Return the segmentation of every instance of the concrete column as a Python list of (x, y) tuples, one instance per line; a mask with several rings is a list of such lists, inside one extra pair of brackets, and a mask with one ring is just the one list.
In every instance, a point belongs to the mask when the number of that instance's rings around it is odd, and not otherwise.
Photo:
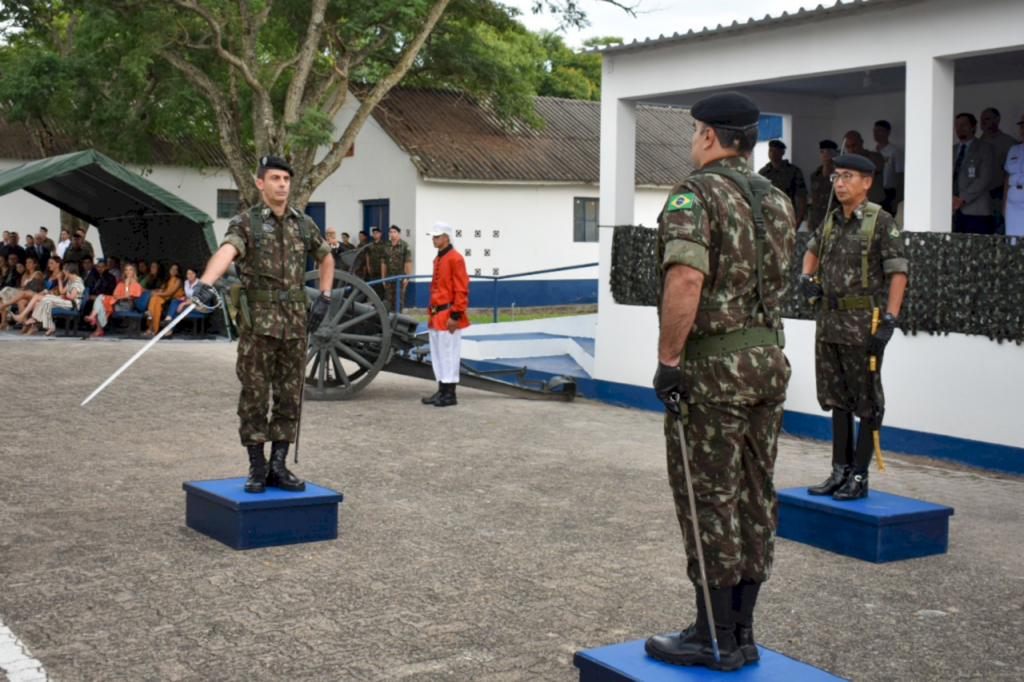
[(954, 113), (954, 61), (937, 59), (929, 55), (921, 55), (908, 60), (906, 66), (906, 120), (905, 207), (904, 211), (905, 227), (913, 231), (951, 232), (952, 170), (952, 133)]
[[(618, 351), (614, 328), (621, 324), (616, 311), (622, 312), (620, 306), (615, 305), (610, 289), (613, 225), (633, 225), (635, 210), (636, 119), (636, 102), (617, 99), (609, 89), (603, 92), (601, 109), (600, 180), (599, 278), (597, 338), (595, 352), (595, 375), (600, 375), (602, 364), (608, 372), (614, 364), (614, 356)], [(604, 71), (607, 76), (614, 68), (614, 58), (605, 57)]]

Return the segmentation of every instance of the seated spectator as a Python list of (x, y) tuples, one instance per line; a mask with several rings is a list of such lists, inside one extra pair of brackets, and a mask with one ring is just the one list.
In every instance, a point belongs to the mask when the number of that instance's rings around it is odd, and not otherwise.
[[(152, 336), (158, 332), (163, 315), (163, 307), (170, 299), (183, 296), (184, 291), (181, 276), (181, 269), (179, 264), (172, 264), (169, 269), (167, 281), (163, 284), (161, 288), (152, 290), (147, 309), (149, 317), (149, 328), (143, 336)], [(151, 271), (153, 265), (159, 265), (155, 262), (151, 264)]]
[(95, 288), (97, 284), (99, 275), (94, 266), (94, 260), (92, 256), (86, 256), (80, 261), (79, 270), (79, 275), (83, 280), (85, 286), (92, 292)]
[(44, 289), (48, 291), (57, 286), (62, 270), (62, 262), (59, 256), (51, 256), (48, 260), (46, 266), (46, 271), (44, 275)]
[(150, 290), (157, 288), (163, 282), (163, 274), (162, 267), (158, 261), (151, 261), (145, 270), (141, 269), (145, 266), (146, 261), (140, 259), (138, 272), (140, 273), (139, 280), (143, 288)]
[(116, 282), (121, 282), (123, 278), (123, 273), (121, 267), (121, 262), (119, 258), (115, 256), (111, 256), (107, 258), (107, 271), (114, 277)]
[(0, 329), (8, 328), (7, 314), (9, 310), (15, 306), (23, 307), (29, 303), (34, 295), (44, 291), (43, 275), (39, 270), (34, 256), (28, 256), (24, 265), (19, 263), (17, 267), (23, 269), (23, 274), (20, 281), (20, 289), (6, 288), (0, 291)]
[(56, 246), (54, 253), (62, 259), (66, 250), (71, 244), (70, 233), (66, 230), (60, 230), (60, 239)]
[(167, 315), (164, 317), (165, 321), (169, 321), (175, 318), (182, 307), (186, 307), (193, 296), (194, 290), (194, 286), (198, 279), (197, 271), (190, 267), (186, 272), (186, 278), (184, 284), (184, 295), (171, 301), (169, 306)]
[(104, 328), (107, 324), (111, 314), (116, 311), (128, 311), (132, 309), (134, 299), (141, 296), (143, 289), (137, 280), (134, 266), (130, 262), (124, 266), (124, 279), (117, 284), (111, 295), (102, 294), (97, 297), (93, 305), (92, 312), (86, 319), (91, 326), (95, 326), (95, 331), (91, 334), (92, 338), (104, 336)]
[(18, 288), (20, 283), (20, 276), (15, 267), (20, 263), (16, 253), (8, 253), (3, 260), (5, 265), (2, 280), (0, 280), (0, 289), (9, 288)]
[[(52, 316), (52, 308), (74, 309), (83, 304), (84, 282), (78, 275), (78, 267), (76, 263), (66, 262), (63, 267), (63, 275), (58, 284), (58, 294), (41, 293), (36, 295), (23, 312), (14, 318), (16, 322), (23, 324), (22, 334), (31, 335), (39, 331), (40, 326), (46, 330), (45, 335), (50, 338), (56, 331)], [(31, 322), (28, 318), (31, 313)]]
[(87, 283), (91, 292), (95, 291), (96, 295), (111, 295), (117, 284), (117, 278), (107, 270), (107, 263), (104, 257), (96, 260), (95, 269), (97, 275), (95, 283), (91, 285)]

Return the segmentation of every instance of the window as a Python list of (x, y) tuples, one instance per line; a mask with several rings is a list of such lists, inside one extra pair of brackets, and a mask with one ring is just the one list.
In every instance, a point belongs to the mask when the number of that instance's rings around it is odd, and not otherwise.
[(574, 242), (598, 242), (598, 228), (599, 198), (584, 198), (576, 197), (574, 201)]
[(239, 193), (237, 190), (217, 190), (217, 203), (216, 218), (232, 218), (238, 213)]

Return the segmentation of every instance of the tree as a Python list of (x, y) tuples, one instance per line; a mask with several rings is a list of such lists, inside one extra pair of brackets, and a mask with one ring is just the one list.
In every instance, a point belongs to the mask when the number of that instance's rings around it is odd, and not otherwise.
[[(151, 136), (214, 142), (222, 150), (245, 204), (259, 200), (252, 182), (252, 159), (269, 153), (287, 157), (297, 172), (292, 201), (303, 206), (317, 187), (339, 167), (375, 106), (403, 79), (412, 84), (433, 83), (463, 89), (485, 102), (505, 121), (517, 116), (536, 125), (530, 97), (540, 89), (537, 64), (551, 61), (535, 37), (514, 20), (514, 12), (493, 0), (17, 0), (3, 2), (0, 19), (21, 32), (8, 35), (17, 61), (38, 66), (45, 61), (30, 54), (34, 50), (59, 55), (63, 67), (52, 87), (74, 97), (58, 112), (51, 105), (31, 114), (37, 121), (58, 114), (79, 139), (91, 139), (129, 159), (145, 158)], [(587, 22), (579, 0), (538, 0), (535, 9), (558, 12), (564, 24), (580, 26)], [(334, 130), (338, 114), (351, 101), (353, 113), (343, 131)], [(574, 68), (568, 55), (560, 55), (559, 78), (567, 81)], [(22, 94), (0, 83), (0, 98), (11, 106)]]

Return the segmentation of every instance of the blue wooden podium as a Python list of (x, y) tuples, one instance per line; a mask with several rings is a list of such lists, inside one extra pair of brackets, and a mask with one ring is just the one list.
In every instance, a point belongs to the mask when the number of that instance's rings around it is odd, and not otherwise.
[(307, 482), (303, 492), (291, 492), (269, 487), (261, 494), (244, 492), (245, 477), (215, 480), (186, 482), (182, 484), (186, 495), (186, 525), (237, 550), (336, 539), (337, 535), (338, 505), (343, 499), (342, 494)]
[(578, 652), (574, 655), (574, 664), (580, 671), (579, 682), (797, 682), (836, 682), (844, 679), (760, 646), (761, 661), (730, 672), (713, 671), (702, 666), (682, 667), (661, 662), (649, 657), (644, 650), (645, 638)]
[(873, 490), (864, 499), (842, 502), (833, 500), (830, 496), (812, 496), (802, 487), (778, 491), (779, 506), (777, 536), (875, 563), (881, 563), (945, 553), (948, 548), (948, 518), (954, 514), (953, 508)]

